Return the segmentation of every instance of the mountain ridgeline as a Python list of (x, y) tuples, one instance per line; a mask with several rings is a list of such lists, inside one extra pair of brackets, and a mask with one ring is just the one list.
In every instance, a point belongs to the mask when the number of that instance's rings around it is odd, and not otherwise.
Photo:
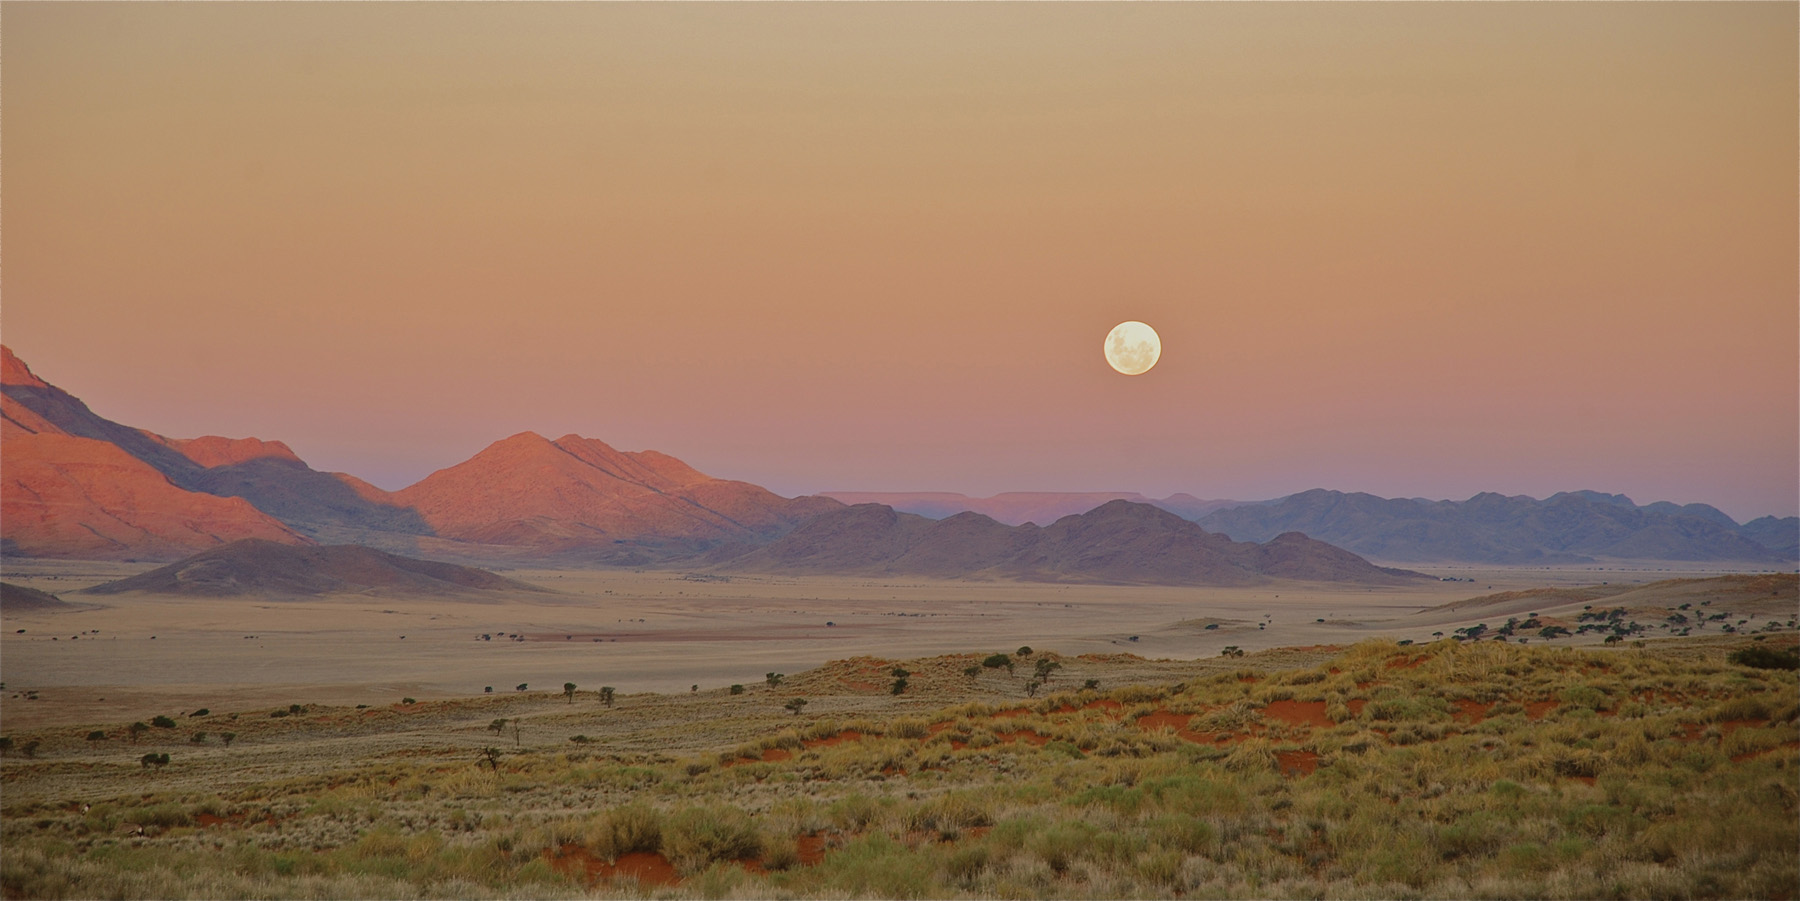
[[(1365, 557), (1391, 562), (1564, 563), (1609, 558), (1785, 563), (1800, 557), (1800, 520), (1766, 518), (1742, 525), (1707, 505), (1635, 504), (1622, 496), (1573, 491), (1544, 500), (1484, 494), (1463, 502), (1388, 499), (1315, 490), (1259, 504), (1114, 493), (1010, 493), (984, 499), (949, 493), (854, 494), (784, 498), (753, 484), (711, 477), (656, 451), (624, 452), (592, 438), (519, 433), (399, 491), (386, 491), (350, 475), (313, 470), (284, 442), (210, 436), (180, 440), (113, 422), (35, 374), (7, 348), (0, 346), (0, 432), (5, 465), (0, 484), (0, 555), (169, 562), (248, 540), (242, 560), (288, 568), (269, 547), (361, 546), (391, 553), (477, 563), (717, 567), (738, 571), (841, 573), (1162, 584), (1245, 585), (1276, 578), (1386, 585), (1412, 576), (1370, 564)], [(249, 575), (205, 559), (179, 569), (198, 585), (256, 584)], [(279, 591), (312, 591), (296, 582)]]
[(1281, 534), (1262, 544), (1234, 541), (1157, 507), (1116, 499), (1083, 514), (1066, 516), (1043, 528), (1030, 523), (1012, 527), (971, 511), (936, 521), (876, 504), (862, 504), (818, 515), (774, 542), (724, 563), (724, 568), (763, 572), (926, 576), (940, 578), (1003, 578), (1033, 581), (1232, 586), (1253, 585), (1280, 578), (1393, 586), (1428, 577), (1403, 570), (1380, 568), (1354, 554), (1296, 533)]
[(1403, 563), (1443, 561), (1497, 564), (1552, 564), (1589, 562), (1600, 558), (1748, 562), (1780, 564), (1800, 559), (1800, 519), (1766, 517), (1741, 526), (1718, 509), (1702, 504), (1677, 505), (1663, 501), (1640, 507), (1623, 495), (1587, 491), (1563, 492), (1544, 500), (1485, 492), (1463, 501), (1382, 498), (1367, 494), (1311, 490), (1262, 504), (1244, 505), (1211, 513), (1199, 519), (1203, 527), (1255, 542), (1293, 530), (1375, 559)]

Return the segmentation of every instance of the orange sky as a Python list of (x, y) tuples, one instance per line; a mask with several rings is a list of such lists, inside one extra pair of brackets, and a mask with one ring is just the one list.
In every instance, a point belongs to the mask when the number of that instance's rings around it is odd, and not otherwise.
[[(1121, 490), (1254, 499), (1315, 487), (1461, 499), (1484, 489), (1537, 495), (1582, 487), (1720, 507), (1741, 519), (1800, 507), (1800, 235), (1796, 4), (6, 4), (0, 10), (2, 337), (41, 374), (116, 419), (178, 437), (211, 433), (285, 440), (311, 463), (398, 487), (525, 428), (671, 452), (704, 470), (792, 494), (824, 489)], [(1149, 321), (1166, 342), (1158, 368), (1132, 379), (1105, 367), (1101, 338), (1121, 319)]]

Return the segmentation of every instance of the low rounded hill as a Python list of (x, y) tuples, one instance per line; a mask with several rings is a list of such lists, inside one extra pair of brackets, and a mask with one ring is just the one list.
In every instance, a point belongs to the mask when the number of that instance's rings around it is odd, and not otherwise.
[(86, 594), (116, 594), (134, 592), (205, 597), (260, 596), (309, 596), (346, 593), (443, 596), (500, 591), (540, 592), (545, 590), (482, 569), (404, 557), (357, 545), (296, 546), (248, 538), (196, 554), (175, 563), (131, 577), (85, 589)]

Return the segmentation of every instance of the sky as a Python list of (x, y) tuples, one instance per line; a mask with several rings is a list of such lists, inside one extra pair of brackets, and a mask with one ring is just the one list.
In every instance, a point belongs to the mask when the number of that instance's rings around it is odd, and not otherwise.
[[(1741, 520), (1800, 509), (1800, 90), (1796, 4), (5, 4), (0, 7), (0, 337), (42, 376), (113, 419), (175, 437), (217, 434), (284, 440), (311, 464), (396, 489), (524, 429), (670, 453), (709, 473), (792, 495), (824, 490), (1109, 490), (1259, 500), (1317, 487), (1434, 499), (1586, 489), (1717, 506)], [(1101, 355), (1106, 332), (1133, 318), (1161, 333), (1162, 360), (1142, 377), (1115, 374)]]

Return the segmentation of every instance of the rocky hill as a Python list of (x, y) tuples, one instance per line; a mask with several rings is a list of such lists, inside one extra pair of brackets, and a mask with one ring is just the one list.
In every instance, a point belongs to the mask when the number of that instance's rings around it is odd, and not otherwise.
[(404, 557), (360, 546), (317, 546), (301, 547), (260, 540), (243, 540), (131, 577), (85, 589), (83, 593), (105, 595), (138, 592), (167, 595), (211, 597), (256, 596), (309, 596), (346, 593), (417, 596), (440, 596), (502, 592), (540, 592), (544, 590), (481, 569)]

